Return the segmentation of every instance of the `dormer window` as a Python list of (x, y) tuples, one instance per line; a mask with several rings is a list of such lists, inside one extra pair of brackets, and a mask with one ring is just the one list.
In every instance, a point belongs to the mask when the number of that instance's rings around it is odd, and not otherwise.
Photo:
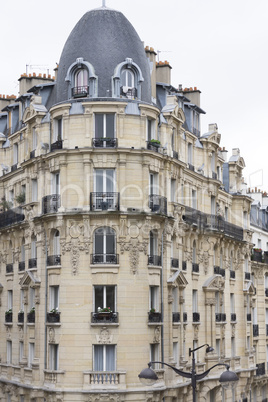
[(68, 94), (69, 98), (94, 97), (98, 97), (98, 88), (97, 84), (98, 82), (98, 78), (95, 74), (94, 67), (90, 63), (86, 61), (82, 57), (77, 59), (69, 68), (66, 76), (65, 81), (69, 83)]
[(115, 75), (111, 78), (113, 78), (113, 97), (122, 97), (132, 99), (141, 98), (141, 84), (144, 80), (140, 69), (138, 65), (130, 58), (126, 58), (124, 62), (120, 63), (115, 70)]
[(85, 97), (87, 96), (89, 92), (88, 77), (88, 73), (87, 69), (83, 68), (81, 68), (75, 73), (74, 80), (74, 86), (72, 89), (72, 93), (73, 97)]

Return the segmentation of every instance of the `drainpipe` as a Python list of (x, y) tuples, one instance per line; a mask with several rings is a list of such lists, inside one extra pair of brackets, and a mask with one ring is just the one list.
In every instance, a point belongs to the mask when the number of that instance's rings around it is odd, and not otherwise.
[[(162, 231), (161, 249), (161, 271), (160, 278), (161, 296), (161, 311), (162, 323), (164, 322), (164, 316), (163, 295), (163, 237), (164, 235)], [(164, 359), (164, 330), (163, 325), (161, 325), (161, 360), (163, 363)], [(162, 366), (163, 368), (163, 365)]]
[(45, 310), (44, 329), (44, 368), (47, 369), (47, 328), (46, 324), (47, 310), (48, 288), (48, 279), (47, 260), (47, 243), (46, 230), (45, 232), (45, 275), (45, 304), (44, 306)]

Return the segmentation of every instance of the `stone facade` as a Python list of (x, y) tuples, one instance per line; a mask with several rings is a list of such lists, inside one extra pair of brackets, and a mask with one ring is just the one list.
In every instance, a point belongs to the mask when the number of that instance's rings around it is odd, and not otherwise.
[[(66, 91), (64, 80), (57, 88), (57, 78), (21, 76), (20, 81), (20, 95), (16, 98), (1, 99), (0, 130), (2, 173), (0, 179), (1, 212), (0, 217), (1, 242), (0, 247), (1, 278), (0, 297), (0, 401), (101, 402), (146, 401), (187, 402), (192, 400), (190, 383), (167, 368), (155, 365), (159, 379), (156, 385), (147, 388), (139, 382), (138, 375), (150, 360), (163, 361), (190, 373), (192, 363), (187, 350), (207, 343), (215, 350), (207, 355), (202, 348), (196, 354), (197, 373), (201, 373), (219, 362), (227, 364), (239, 375), (236, 391), (223, 391), (218, 380), (225, 367), (217, 367), (197, 385), (198, 401), (249, 400), (251, 391), (256, 393), (256, 401), (264, 400), (266, 393), (266, 359), (259, 360), (266, 347), (264, 328), (258, 332), (263, 341), (256, 340), (254, 323), (249, 316), (261, 291), (255, 291), (264, 284), (264, 269), (255, 268), (258, 284), (252, 282), (251, 271), (252, 233), (249, 220), (252, 199), (241, 192), (244, 161), (236, 148), (228, 163), (216, 123), (210, 125), (207, 133), (200, 134), (200, 91), (195, 88), (177, 89), (171, 86), (171, 69), (168, 63), (156, 63), (154, 49), (147, 47), (137, 59), (149, 61), (151, 74), (145, 87), (150, 94), (143, 95), (146, 68), (136, 64), (134, 49), (113, 68), (112, 87), (105, 97), (97, 97), (102, 76), (94, 65), (94, 54), (74, 56), (72, 65), (66, 67)], [(97, 14), (105, 13), (112, 26), (115, 12), (103, 7)], [(63, 76), (64, 51), (58, 71)], [(265, 302), (261, 296), (260, 307), (264, 312)]]

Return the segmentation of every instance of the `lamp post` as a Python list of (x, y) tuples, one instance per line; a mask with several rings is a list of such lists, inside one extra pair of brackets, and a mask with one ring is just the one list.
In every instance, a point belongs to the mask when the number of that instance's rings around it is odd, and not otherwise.
[(169, 367), (178, 374), (183, 377), (191, 379), (191, 383), (193, 395), (193, 402), (196, 402), (196, 385), (197, 381), (202, 379), (208, 375), (211, 370), (217, 366), (225, 366), (227, 370), (220, 375), (219, 381), (225, 389), (234, 388), (238, 380), (238, 376), (235, 372), (229, 371), (230, 366), (224, 363), (220, 363), (216, 364), (201, 374), (197, 374), (195, 368), (195, 356), (194, 352), (203, 347), (207, 345), (206, 354), (214, 350), (214, 349), (207, 344), (203, 345), (193, 349), (189, 348), (189, 357), (192, 353), (192, 366), (191, 373), (184, 372), (166, 363), (156, 361), (148, 363), (148, 368), (142, 370), (139, 376), (140, 381), (146, 385), (151, 385), (155, 383), (158, 378), (155, 372), (151, 367), (153, 363), (159, 363), (165, 365)]

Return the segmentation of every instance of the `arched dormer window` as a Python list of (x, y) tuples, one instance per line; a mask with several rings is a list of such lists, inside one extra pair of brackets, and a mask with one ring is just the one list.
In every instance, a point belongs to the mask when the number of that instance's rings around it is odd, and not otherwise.
[(90, 63), (86, 61), (82, 58), (77, 58), (75, 62), (68, 69), (65, 81), (69, 83), (68, 94), (68, 98), (93, 97), (98, 97), (97, 77), (95, 74), (94, 67)]
[(113, 81), (113, 97), (120, 97), (134, 99), (141, 99), (141, 84), (144, 80), (142, 73), (138, 65), (130, 58), (126, 58), (124, 62), (121, 63), (116, 67), (114, 76), (112, 77)]

